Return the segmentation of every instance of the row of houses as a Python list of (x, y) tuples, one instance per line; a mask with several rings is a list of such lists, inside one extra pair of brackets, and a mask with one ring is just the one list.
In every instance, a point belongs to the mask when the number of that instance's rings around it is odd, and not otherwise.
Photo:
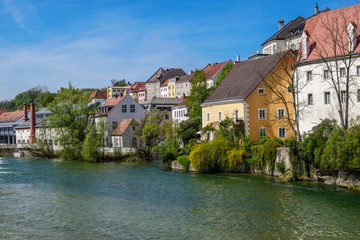
[[(320, 12), (316, 4), (314, 15), (304, 18), (300, 16), (285, 24), (284, 20), (278, 20), (278, 31), (261, 45), (263, 51), (258, 51), (246, 60), (234, 62), (230, 60), (208, 65), (203, 69), (207, 80), (207, 88), (212, 87), (218, 75), (227, 64), (234, 63), (232, 69), (202, 105), (202, 127), (211, 126), (211, 130), (202, 135), (202, 140), (210, 140), (214, 138), (220, 122), (226, 119), (231, 119), (235, 128), (242, 129), (254, 143), (265, 137), (277, 137), (283, 139), (294, 136), (295, 132), (302, 133), (309, 131), (323, 119), (329, 118), (337, 120), (340, 125), (349, 120), (345, 116), (355, 119), (359, 115), (360, 101), (360, 45), (358, 40), (360, 30), (359, 5), (333, 10), (327, 8)], [(135, 82), (132, 86), (116, 87), (108, 87), (106, 92), (95, 91), (91, 95), (93, 103), (99, 103), (98, 111), (94, 118), (96, 123), (105, 121), (110, 133), (109, 140), (113, 145), (122, 147), (139, 144), (139, 139), (133, 134), (141, 118), (149, 111), (159, 111), (164, 113), (164, 119), (171, 119), (178, 122), (188, 119), (184, 100), (190, 93), (193, 73), (186, 74), (182, 69), (175, 68), (167, 69), (159, 68), (146, 82)], [(0, 115), (0, 144), (18, 144), (31, 142), (31, 125), (27, 117), (27, 110), (24, 106), (24, 111), (4, 112)], [(50, 114), (44, 110), (40, 110), (35, 116)], [(38, 118), (34, 127), (35, 132), (41, 122)], [(126, 132), (127, 140), (123, 141), (122, 135)]]

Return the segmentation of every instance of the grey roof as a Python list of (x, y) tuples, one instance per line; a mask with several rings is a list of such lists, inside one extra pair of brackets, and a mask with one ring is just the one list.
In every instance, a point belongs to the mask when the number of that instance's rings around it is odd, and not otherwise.
[(150, 100), (148, 100), (142, 103), (141, 105), (156, 104), (167, 105), (171, 105), (175, 104), (176, 105), (182, 102), (183, 100), (180, 98), (153, 98)]
[(177, 83), (181, 83), (190, 82), (191, 81), (193, 77), (193, 73), (189, 75), (184, 75), (180, 77), (180, 78), (177, 82)]
[(271, 41), (276, 40), (282, 40), (286, 39), (302, 34), (302, 32), (305, 26), (306, 20), (307, 20), (313, 17), (322, 13), (330, 11), (328, 7), (323, 10), (318, 12), (311, 16), (306, 19), (300, 16), (286, 24), (282, 29), (277, 32), (271, 37), (267, 40), (260, 46), (262, 46)]
[(295, 19), (291, 21), (287, 24), (281, 29), (277, 32), (271, 37), (267, 40), (260, 46), (262, 46), (271, 41), (276, 40), (283, 40), (302, 33), (302, 31), (305, 25), (306, 19), (300, 16)]
[(247, 60), (235, 63), (235, 64), (228, 74), (214, 91), (204, 102), (204, 104), (208, 103), (212, 103), (231, 100), (245, 100), (257, 87), (262, 81), (278, 64), (289, 51), (288, 51), (277, 54), (270, 55), (262, 58)]
[(167, 79), (178, 76), (180, 77), (187, 74), (181, 69), (176, 68), (172, 68), (164, 70), (161, 68), (159, 68), (149, 79), (147, 82), (148, 83), (157, 82), (155, 81), (160, 81), (160, 84), (163, 84)]

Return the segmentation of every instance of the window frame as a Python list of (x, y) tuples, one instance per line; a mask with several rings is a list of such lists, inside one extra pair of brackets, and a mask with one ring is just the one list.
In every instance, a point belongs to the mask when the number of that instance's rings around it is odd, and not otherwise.
[(311, 81), (312, 79), (312, 71), (307, 71), (306, 73), (306, 77), (307, 81)]
[(309, 105), (314, 105), (313, 93), (312, 95), (312, 93), (308, 93), (307, 104), (307, 105), (311, 106)]
[(207, 121), (209, 124), (210, 120), (210, 112), (207, 112)]
[(324, 92), (324, 104), (328, 105), (329, 104), (331, 103), (331, 93), (329, 91), (325, 91), (327, 92)]
[[(277, 108), (277, 117), (278, 119), (282, 119), (286, 117), (285, 110), (285, 108)], [(281, 117), (279, 113), (281, 111), (282, 110), (283, 114)]]
[[(258, 88), (258, 94), (262, 95), (265, 94), (265, 88)], [(259, 91), (263, 90), (262, 91), (262, 92)]]
[[(258, 111), (258, 118), (259, 120), (263, 120), (266, 119), (266, 108), (259, 108)], [(264, 117), (261, 117), (261, 111), (264, 111)]]
[(218, 119), (220, 123), (222, 120), (222, 112), (220, 110), (218, 113)]
[(346, 73), (345, 68), (339, 68), (339, 74), (340, 78), (346, 77)]
[(324, 79), (329, 79), (330, 77), (330, 73), (329, 69), (326, 69), (323, 71), (323, 75)]
[[(278, 127), (278, 138), (286, 138), (286, 134), (287, 130), (286, 132), (286, 127)], [(284, 129), (282, 130), (284, 130), (284, 136), (280, 136), (280, 130)]]
[[(267, 136), (267, 128), (259, 128), (259, 137), (260, 139), (268, 137)], [(261, 135), (263, 134), (261, 134), (264, 129), (264, 134), (265, 132), (264, 136)]]
[(122, 106), (122, 113), (127, 113), (127, 106), (128, 105), (124, 104)]
[(135, 113), (135, 104), (130, 104), (130, 113)]

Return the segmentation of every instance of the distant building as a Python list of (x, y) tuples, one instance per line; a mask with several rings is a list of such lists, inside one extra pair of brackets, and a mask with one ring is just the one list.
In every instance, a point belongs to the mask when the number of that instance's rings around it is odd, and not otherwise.
[(216, 81), (218, 75), (226, 65), (233, 62), (231, 59), (230, 60), (218, 63), (208, 64), (203, 70), (206, 76), (207, 88), (209, 88), (213, 86), (215, 81)]
[(95, 90), (97, 91), (93, 91), (90, 95), (91, 100), (92, 99), (91, 101), (95, 103), (97, 102), (104, 103), (107, 101), (107, 92), (103, 91), (101, 91)]
[(168, 98), (168, 80), (166, 80), (161, 86), (160, 88), (161, 98)]
[(181, 76), (176, 76), (174, 77), (173, 77), (167, 80), (168, 82), (168, 98), (176, 98), (176, 84), (180, 77)]
[(7, 109), (1, 109), (0, 107), (0, 115), (7, 112)]
[(146, 83), (144, 82), (136, 82), (132, 85), (131, 89), (127, 91), (127, 95), (128, 94), (134, 98), (138, 103), (139, 101), (139, 93), (143, 91), (140, 90), (145, 86), (146, 86)]
[(172, 119), (175, 124), (177, 124), (183, 121), (188, 119), (187, 109), (185, 105), (185, 101), (183, 101), (177, 105), (173, 107), (172, 108)]
[(193, 77), (193, 73), (192, 71), (189, 75), (185, 75), (181, 76), (179, 80), (176, 83), (176, 96), (177, 98), (181, 98), (183, 95), (188, 96), (190, 95), (191, 85), (191, 81)]
[[(160, 68), (147, 80), (146, 84), (147, 96), (147, 100), (150, 100), (155, 97), (157, 98), (161, 98), (161, 86), (165, 81), (169, 79), (177, 76), (180, 77), (187, 74), (181, 69), (179, 69), (173, 68), (164, 70), (163, 68)], [(170, 97), (169, 94), (168, 97)]]
[(24, 112), (26, 113), (25, 118), (27, 118), (27, 108), (23, 111), (18, 110), (14, 112), (3, 112), (0, 116), (0, 144), (16, 144), (16, 136), (15, 127), (21, 123), (23, 123), (22, 122), (24, 118)]
[(145, 85), (141, 87), (138, 92), (138, 101), (140, 104), (146, 101), (147, 96), (146, 85)]
[(110, 100), (112, 98), (121, 97), (125, 96), (127, 91), (131, 90), (131, 87), (133, 86), (126, 86), (120, 87), (114, 86), (111, 86), (107, 87), (107, 99)]
[(153, 111), (162, 111), (166, 110), (171, 112), (172, 108), (173, 107), (174, 107), (183, 101), (182, 99), (176, 98), (153, 98), (150, 100), (148, 100), (141, 104), (148, 112)]

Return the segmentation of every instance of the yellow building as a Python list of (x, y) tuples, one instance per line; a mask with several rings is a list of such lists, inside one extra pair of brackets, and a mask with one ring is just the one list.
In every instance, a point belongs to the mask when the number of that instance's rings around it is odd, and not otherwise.
[[(294, 56), (289, 52), (286, 53), (276, 54), (256, 59), (251, 59), (240, 62), (237, 62), (221, 83), (205, 101), (202, 105), (202, 127), (212, 126), (214, 122), (220, 122), (225, 119), (229, 118), (234, 120), (234, 126), (244, 130), (245, 134), (250, 136), (253, 143), (258, 142), (260, 138), (267, 137), (278, 137), (281, 139), (292, 137), (294, 133), (289, 123), (293, 118), (292, 94), (286, 83), (290, 81), (285, 70), (291, 71), (291, 63)], [(210, 132), (202, 138), (212, 140), (215, 134)], [(284, 97), (286, 104), (280, 99)], [(279, 94), (282, 94), (280, 98)]]
[(167, 83), (168, 89), (168, 98), (176, 98), (176, 83), (179, 78), (180, 77), (175, 77), (168, 79), (168, 85)]

